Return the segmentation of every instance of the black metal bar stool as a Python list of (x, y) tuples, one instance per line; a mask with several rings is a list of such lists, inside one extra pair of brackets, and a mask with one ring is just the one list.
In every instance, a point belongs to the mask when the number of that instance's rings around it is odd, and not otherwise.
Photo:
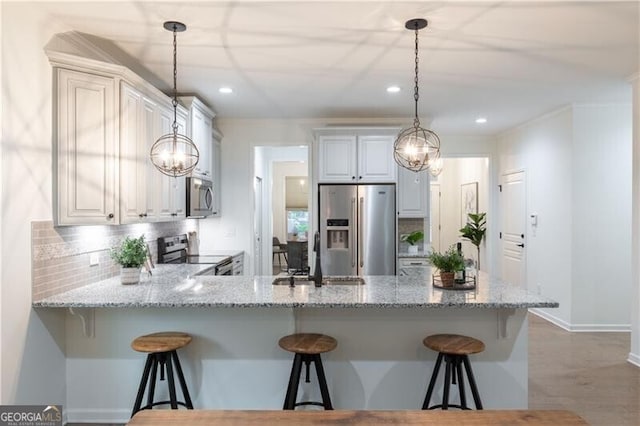
[[(138, 337), (131, 343), (131, 347), (138, 352), (148, 353), (145, 366), (132, 412), (132, 417), (137, 412), (144, 409), (150, 409), (155, 405), (170, 404), (172, 409), (177, 409), (179, 404), (189, 409), (193, 409), (192, 403), (176, 350), (184, 347), (190, 343), (192, 339), (189, 334), (178, 332), (160, 332)], [(166, 372), (170, 400), (154, 402), (155, 386), (158, 367), (160, 367), (160, 380), (165, 380), (165, 370)], [(173, 370), (174, 365), (185, 402), (177, 400)], [(147, 384), (148, 382), (147, 402), (146, 406), (141, 406)]]
[[(283, 349), (295, 354), (283, 408), (285, 410), (294, 410), (296, 406), (307, 405), (314, 405), (323, 406), (325, 410), (333, 410), (322, 363), (320, 354), (331, 351), (336, 348), (338, 342), (334, 338), (326, 335), (313, 333), (300, 333), (290, 335), (283, 337), (279, 340), (279, 346)], [(322, 402), (307, 401), (301, 402), (296, 402), (302, 366), (303, 362), (306, 367), (305, 382), (310, 383), (309, 373), (310, 363), (314, 363), (322, 398)]]
[[(423, 340), (423, 344), (428, 348), (438, 352), (438, 356), (436, 361), (422, 408), (423, 410), (441, 408), (446, 411), (450, 406), (464, 410), (471, 410), (467, 405), (462, 364), (466, 372), (476, 408), (479, 410), (483, 409), (479, 394), (468, 357), (468, 355), (484, 351), (486, 345), (481, 341), (470, 337), (452, 334), (430, 335)], [(429, 406), (430, 401), (443, 358), (445, 362), (445, 373), (442, 403), (437, 405)], [(456, 384), (457, 381), (459, 392), (460, 404), (449, 404), (449, 398), (450, 384)]]

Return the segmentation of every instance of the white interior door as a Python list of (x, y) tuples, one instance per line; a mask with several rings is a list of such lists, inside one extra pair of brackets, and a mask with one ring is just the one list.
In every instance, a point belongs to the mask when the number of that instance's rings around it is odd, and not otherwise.
[(254, 188), (254, 263), (254, 275), (259, 276), (263, 275), (263, 255), (262, 251), (263, 229), (263, 203), (262, 205), (263, 195), (262, 193), (263, 189), (262, 178), (258, 177), (255, 177)]
[(526, 289), (526, 243), (525, 239), (526, 221), (526, 195), (525, 172), (521, 171), (503, 175), (501, 181), (501, 215), (502, 221), (500, 234), (502, 243), (502, 280)]
[(440, 251), (441, 241), (441, 229), (440, 206), (440, 184), (430, 184), (430, 220), (431, 242), (431, 248), (435, 251)]

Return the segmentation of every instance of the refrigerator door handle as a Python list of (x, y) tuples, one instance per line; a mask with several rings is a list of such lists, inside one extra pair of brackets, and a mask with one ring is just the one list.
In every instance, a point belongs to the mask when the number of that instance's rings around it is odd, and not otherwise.
[(358, 223), (359, 227), (358, 232), (358, 239), (359, 237), (358, 248), (360, 268), (364, 267), (363, 266), (363, 251), (364, 253), (363, 240), (364, 226), (363, 221), (364, 199), (364, 197), (360, 197), (359, 214), (359, 219)]
[(356, 267), (356, 257), (354, 241), (354, 233), (352, 230), (356, 225), (356, 215), (355, 213), (356, 199), (354, 196), (351, 201), (351, 212), (352, 222), (350, 228), (350, 236), (351, 258), (352, 267)]

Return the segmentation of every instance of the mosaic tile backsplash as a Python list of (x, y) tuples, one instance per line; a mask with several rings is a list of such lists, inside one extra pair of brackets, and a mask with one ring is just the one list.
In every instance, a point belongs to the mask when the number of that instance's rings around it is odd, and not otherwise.
[[(197, 230), (197, 220), (185, 220), (184, 221), (113, 226), (86, 226), (54, 227), (52, 221), (35, 221), (31, 223), (32, 269), (32, 299), (37, 300), (118, 275), (120, 268), (110, 257), (111, 248), (119, 245), (125, 236), (136, 236), (144, 235), (155, 262), (157, 258), (157, 237), (175, 235)], [(97, 258), (98, 264), (90, 267), (90, 259), (92, 255)]]

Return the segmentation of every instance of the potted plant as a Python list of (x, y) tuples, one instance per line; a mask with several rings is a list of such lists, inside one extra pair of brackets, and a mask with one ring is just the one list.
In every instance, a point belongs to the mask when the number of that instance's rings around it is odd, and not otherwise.
[(414, 254), (418, 252), (418, 248), (417, 243), (423, 240), (424, 236), (423, 232), (419, 230), (410, 233), (402, 235), (401, 240), (406, 242), (409, 244), (408, 251), (409, 253)]
[(433, 251), (427, 255), (427, 258), (433, 266), (439, 270), (440, 279), (441, 279), (443, 287), (452, 287), (454, 283), (454, 278), (455, 272), (464, 269), (465, 266), (463, 257), (452, 245), (446, 252), (442, 253)]
[(147, 248), (143, 235), (138, 238), (133, 238), (126, 236), (120, 246), (112, 249), (111, 256), (117, 263), (121, 265), (121, 284), (135, 284), (139, 282), (141, 266), (144, 265), (147, 255)]
[(459, 230), (461, 236), (471, 242), (477, 248), (477, 270), (480, 270), (480, 246), (485, 235), (486, 231), (486, 213), (468, 213), (468, 221), (466, 225)]

